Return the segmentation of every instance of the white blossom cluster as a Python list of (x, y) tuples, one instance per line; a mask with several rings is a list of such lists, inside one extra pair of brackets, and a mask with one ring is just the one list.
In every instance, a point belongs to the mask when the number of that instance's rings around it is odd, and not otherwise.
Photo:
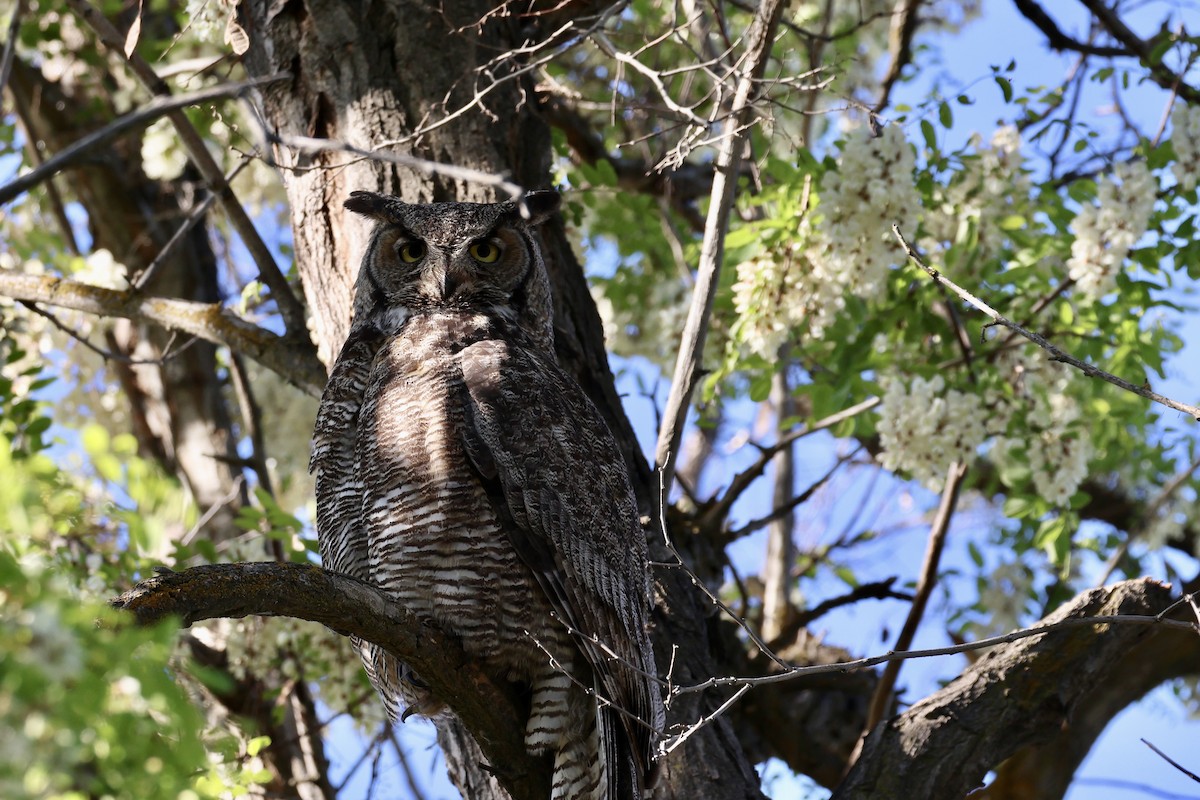
[(1191, 191), (1200, 179), (1200, 107), (1181, 102), (1176, 104), (1170, 116), (1172, 131), (1171, 138), (1176, 158), (1172, 165), (1173, 174), (1181, 189)]
[(751, 351), (770, 357), (802, 322), (810, 335), (819, 339), (843, 307), (846, 291), (870, 301), (885, 294), (889, 268), (896, 260), (896, 246), (889, 227), (892, 220), (911, 220), (913, 211), (921, 206), (912, 180), (916, 156), (898, 126), (889, 126), (875, 139), (865, 128), (850, 132), (840, 154), (838, 171), (826, 174), (821, 181), (817, 222), (810, 224), (808, 218), (800, 222), (790, 242), (760, 254), (739, 264), (733, 292), (740, 341)]
[(1069, 277), (1076, 282), (1076, 289), (1082, 295), (1093, 300), (1101, 298), (1115, 288), (1116, 278), (1130, 250), (1146, 232), (1156, 196), (1157, 184), (1144, 162), (1116, 164), (1111, 175), (1102, 177), (1097, 185), (1097, 204), (1085, 206), (1071, 223), (1070, 229), (1076, 235), (1067, 265)]
[(1029, 567), (1017, 560), (997, 565), (980, 585), (979, 603), (990, 616), (980, 627), (983, 635), (998, 635), (1022, 627), (1022, 618), (1026, 611), (1032, 592), (1033, 574)]
[(1012, 449), (1026, 450), (1034, 487), (1043, 498), (1056, 506), (1065, 506), (1088, 473), (1088, 466), (1093, 450), (1075, 398), (1079, 393), (1070, 386), (1080, 378), (1066, 366), (1050, 360), (1042, 349), (1031, 346), (1020, 350), (1007, 350), (996, 361), (1001, 373), (1008, 377), (1013, 390), (1011, 399), (996, 405), (996, 416), (1006, 421), (1015, 419), (1009, 434), (998, 438), (991, 458), (1003, 461)]
[(231, 0), (187, 0), (185, 14), (188, 20), (188, 27), (199, 39), (212, 42), (221, 42), (226, 25), (226, 21), (236, 4)]
[(915, 154), (898, 125), (884, 127), (879, 137), (872, 138), (868, 129), (857, 129), (848, 135), (838, 159), (838, 170), (823, 177), (820, 188), (820, 218), (814, 229), (808, 259), (822, 269), (812, 272), (815, 280), (832, 276), (850, 293), (867, 300), (877, 299), (885, 293), (889, 267), (896, 262), (898, 250), (889, 225), (895, 221), (911, 226), (921, 205), (914, 183)]
[(925, 227), (930, 233), (921, 242), (933, 261), (940, 261), (944, 245), (959, 238), (960, 227), (970, 220), (976, 224), (978, 244), (975, 257), (970, 263), (981, 263), (996, 253), (1003, 236), (999, 224), (1004, 218), (1020, 212), (1028, 203), (1032, 184), (1020, 150), (1020, 134), (1015, 126), (1006, 125), (996, 129), (987, 145), (977, 133), (970, 139), (975, 158), (964, 159), (961, 169), (949, 184), (937, 189), (933, 210), (926, 214)]
[(143, 135), (141, 150), (143, 170), (148, 179), (168, 181), (179, 177), (188, 163), (187, 155), (178, 140), (171, 122), (165, 118), (157, 121), (146, 129)]
[(779, 348), (806, 319), (810, 336), (819, 337), (843, 304), (843, 287), (836, 275), (829, 274), (807, 259), (801, 242), (793, 242), (781, 252), (771, 251), (742, 262), (737, 267), (737, 279), (733, 287), (735, 308), (738, 318), (737, 336), (748, 350), (768, 358), (775, 358)]
[(971, 461), (987, 436), (984, 420), (986, 416), (980, 396), (946, 388), (943, 378), (939, 375), (927, 380), (918, 376), (907, 383), (895, 378), (886, 381), (877, 426), (882, 451), (879, 456), (880, 464), (889, 471), (903, 471), (932, 490), (939, 491), (942, 487), (947, 469), (953, 461)]
[(116, 260), (111, 252), (106, 249), (98, 249), (89, 254), (73, 273), (72, 278), (86, 284), (122, 291), (129, 288), (129, 284), (126, 278), (127, 268)]

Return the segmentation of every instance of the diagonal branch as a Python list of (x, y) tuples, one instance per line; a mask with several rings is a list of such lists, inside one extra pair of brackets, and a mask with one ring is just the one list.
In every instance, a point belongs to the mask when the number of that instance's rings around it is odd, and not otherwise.
[[(937, 582), (941, 555), (966, 472), (966, 467), (961, 461), (954, 461), (947, 469), (946, 482), (938, 509), (930, 529), (929, 539), (917, 585), (914, 599), (895, 645), (895, 650), (907, 650), (911, 645), (933, 590)], [(884, 716), (890, 704), (894, 688), (903, 662), (893, 661), (886, 665), (872, 697), (864, 730), (865, 738)]]
[(1040, 5), (1034, 0), (1014, 0), (1014, 5), (1019, 12), (1039, 29), (1046, 37), (1047, 44), (1056, 51), (1069, 50), (1083, 54), (1104, 57), (1120, 57), (1134, 55), (1129, 49), (1124, 47), (1100, 46), (1075, 39), (1066, 34)]
[(89, 154), (128, 130), (145, 126), (157, 119), (175, 113), (181, 113), (182, 109), (219, 99), (240, 96), (252, 88), (279, 80), (287, 76), (274, 76), (245, 82), (224, 84), (182, 95), (156, 98), (94, 132), (69, 145), (35, 168), (0, 187), (0, 205), (10, 202), (22, 193), (77, 163)]
[(1174, 400), (1144, 387), (1136, 385), (1080, 360), (1062, 350), (1037, 333), (1028, 330), (1006, 318), (986, 303), (952, 281), (935, 268), (927, 264), (923, 258), (902, 234), (897, 224), (892, 224), (892, 231), (909, 257), (938, 283), (948, 287), (963, 300), (987, 315), (997, 324), (1007, 328), (1024, 337), (1048, 352), (1053, 360), (1065, 363), (1079, 370), (1089, 377), (1097, 377), (1129, 392), (1187, 414), (1200, 422), (1200, 407), (1191, 405)]
[(140, 624), (150, 624), (172, 617), (179, 617), (185, 626), (200, 620), (222, 617), (238, 618), (252, 615), (287, 616), (321, 623), (337, 633), (354, 636), (379, 645), (411, 667), (469, 728), (501, 783), (515, 800), (540, 800), (550, 795), (550, 760), (529, 755), (524, 746), (522, 703), (512, 688), (495, 680), (468, 656), (457, 639), (440, 631), (370, 584), (308, 564), (265, 563), (205, 565), (178, 572), (164, 570), (113, 600), (113, 606), (132, 612)]
[(696, 281), (655, 452), (655, 463), (662, 473), (664, 484), (668, 493), (672, 484), (675, 461), (695, 386), (701, 375), (701, 360), (724, 253), (724, 239), (735, 194), (755, 82), (763, 74), (784, 5), (783, 0), (763, 0), (746, 34), (747, 47), (743, 61), (745, 65), (739, 78), (715, 162), (709, 213), (706, 222)]
[(210, 304), (163, 297), (152, 297), (118, 291), (48, 276), (29, 275), (11, 270), (0, 270), (0, 295), (21, 301), (51, 305), (106, 317), (117, 317), (152, 323), (183, 332), (232, 349), (260, 363), (310, 395), (319, 397), (326, 380), (325, 370), (307, 343), (298, 345), (232, 314), (219, 303)]
[(1133, 53), (1150, 72), (1150, 78), (1161, 87), (1176, 94), (1191, 105), (1200, 102), (1200, 90), (1183, 80), (1183, 76), (1176, 73), (1165, 64), (1156, 52), (1161, 37), (1168, 35), (1165, 30), (1149, 40), (1143, 39), (1130, 29), (1112, 7), (1102, 0), (1079, 0), (1081, 4), (1090, 11), (1109, 34)]

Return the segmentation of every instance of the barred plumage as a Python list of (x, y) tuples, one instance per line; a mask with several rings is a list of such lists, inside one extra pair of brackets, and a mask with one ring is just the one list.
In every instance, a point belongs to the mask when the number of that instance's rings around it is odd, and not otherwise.
[[(597, 410), (555, 360), (548, 277), (533, 228), (557, 210), (556, 193), (528, 194), (524, 211), (516, 203), (407, 205), (395, 198), (355, 191), (346, 206), (377, 221), (358, 279), (353, 327), (330, 376), (316, 423), (312, 464), (317, 479), (318, 531), (325, 565), (379, 585), (411, 609), (461, 637), (467, 651), (531, 690), (531, 712), (525, 736), (529, 751), (554, 754), (553, 798), (640, 799), (652, 762), (653, 735), (664, 717), (647, 630), (648, 588), (644, 539), (621, 454)], [(418, 713), (438, 718), (443, 706), (414, 674), (370, 643), (359, 643), (366, 669), (394, 719)]]

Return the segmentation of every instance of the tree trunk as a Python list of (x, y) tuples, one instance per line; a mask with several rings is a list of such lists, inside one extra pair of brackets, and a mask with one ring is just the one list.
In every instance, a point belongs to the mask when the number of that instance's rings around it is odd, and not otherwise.
[[(549, 132), (536, 107), (532, 82), (513, 73), (523, 65), (515, 57), (482, 70), (486, 63), (554, 27), (547, 17), (497, 16), (488, 0), (454, 0), (434, 5), (415, 1), (275, 3), (257, 0), (241, 4), (241, 22), (252, 42), (244, 63), (253, 77), (288, 71), (292, 79), (261, 90), (267, 124), (277, 136), (326, 137), (366, 149), (387, 144), (386, 150), (509, 177), (527, 189), (547, 186), (551, 154)], [(497, 198), (485, 187), (334, 153), (303, 154), (278, 145), (274, 154), (283, 169), (291, 207), (298, 269), (313, 311), (320, 355), (328, 365), (343, 341), (349, 326), (352, 288), (369, 227), (343, 210), (342, 203), (352, 190), (363, 189), (400, 195), (410, 202), (447, 200), (488, 201)], [(649, 510), (656, 487), (616, 395), (603, 344), (603, 330), (579, 265), (558, 222), (542, 228), (555, 295), (556, 346), (561, 364), (576, 377), (606, 418), (626, 455), (642, 509)], [(759, 798), (758, 779), (726, 721), (722, 719), (698, 732), (665, 762), (656, 797)], [(698, 603), (691, 581), (675, 570), (655, 575), (660, 605), (655, 615), (657, 655), (664, 670), (674, 655), (677, 681), (700, 681), (714, 674), (708, 638), (710, 608)], [(449, 761), (454, 782), (474, 799), (500, 796), (483, 765), (470, 757), (474, 744), (455, 741)], [(685, 726), (716, 707), (720, 700), (694, 695), (670, 709), (669, 724)], [(489, 89), (476, 107), (452, 119), (448, 116), (474, 100), (481, 89)], [(461, 738), (462, 732), (446, 730), (441, 737)], [(429, 130), (415, 140), (411, 134), (424, 125)]]

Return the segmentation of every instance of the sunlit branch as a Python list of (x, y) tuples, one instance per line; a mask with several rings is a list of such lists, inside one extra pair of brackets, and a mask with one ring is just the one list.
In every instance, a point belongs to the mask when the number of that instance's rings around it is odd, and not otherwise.
[(211, 304), (118, 291), (48, 276), (29, 275), (11, 270), (0, 270), (0, 295), (17, 300), (65, 308), (106, 317), (117, 317), (152, 323), (228, 347), (258, 362), (312, 396), (320, 396), (327, 374), (310, 346), (291, 342), (270, 331), (252, 324), (230, 312), (219, 303)]
[(1200, 407), (1185, 404), (1162, 395), (1142, 386), (1138, 386), (1078, 359), (1062, 350), (1037, 333), (1028, 330), (1008, 319), (984, 302), (952, 281), (935, 268), (929, 266), (901, 232), (897, 224), (892, 224), (892, 231), (903, 247), (907, 255), (937, 282), (947, 286), (964, 301), (986, 314), (997, 324), (1007, 328), (1026, 338), (1048, 352), (1053, 360), (1065, 363), (1079, 370), (1089, 377), (1097, 377), (1134, 394), (1187, 414), (1200, 422)]

